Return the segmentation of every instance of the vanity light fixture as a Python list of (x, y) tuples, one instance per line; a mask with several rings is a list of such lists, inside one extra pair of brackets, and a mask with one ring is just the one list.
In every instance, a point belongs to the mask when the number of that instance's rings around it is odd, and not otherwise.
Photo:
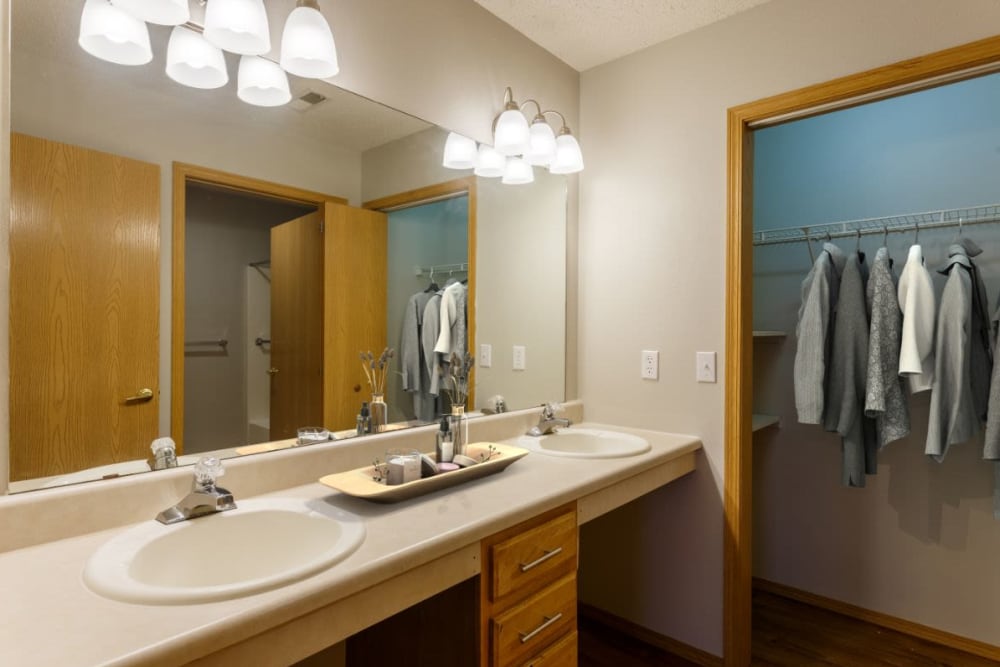
[(447, 168), (458, 169), (474, 169), (476, 166), (477, 154), (477, 143), (472, 139), (451, 131), (447, 137), (444, 151), (443, 166)]
[(224, 50), (243, 55), (264, 55), (271, 51), (269, 22), (263, 0), (211, 0), (207, 3), (205, 14), (204, 36), (210, 43)]
[[(474, 168), (475, 175), (483, 177), (501, 177), (504, 184), (522, 184), (534, 182), (532, 166), (547, 167), (552, 174), (571, 174), (584, 170), (582, 153), (579, 144), (571, 132), (562, 113), (554, 110), (544, 110), (536, 100), (530, 99), (519, 105), (514, 101), (511, 87), (506, 87), (504, 97), (504, 110), (493, 120), (494, 147), (481, 144), (473, 162), (472, 155), (476, 145), (474, 140), (452, 132), (447, 137), (442, 164), (445, 168), (462, 169)], [(545, 117), (551, 114), (558, 116), (561, 123), (559, 133), (555, 133)], [(537, 112), (529, 125), (523, 110), (529, 104), (533, 104)]]
[(190, 13), (188, 0), (111, 0), (112, 4), (127, 12), (137, 19), (150, 23), (169, 26), (184, 24), (190, 20)]
[(178, 25), (173, 29), (168, 45), (166, 60), (166, 73), (172, 80), (190, 87), (202, 89), (212, 89), (222, 87), (228, 83), (229, 78), (224, 56), (221, 50), (207, 41), (202, 34), (186, 26)]
[(240, 61), (238, 76), (238, 97), (243, 101), (249, 104), (267, 107), (286, 105), (291, 99), (291, 95), (287, 75), (278, 64), (270, 60), (257, 56), (243, 56)]
[(86, 0), (82, 13), (78, 43), (88, 53), (100, 59), (117, 64), (133, 66), (145, 64), (153, 60), (148, 29), (145, 23), (106, 0)]
[(334, 76), (340, 71), (333, 34), (328, 23), (321, 12), (317, 0), (297, 0), (296, 7), (289, 16), (283, 30), (281, 45), (280, 65), (285, 71), (301, 77), (322, 79)]

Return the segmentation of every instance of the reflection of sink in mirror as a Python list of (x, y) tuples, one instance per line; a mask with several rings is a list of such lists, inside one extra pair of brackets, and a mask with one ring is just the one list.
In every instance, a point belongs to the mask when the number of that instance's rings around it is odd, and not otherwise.
[(302, 499), (253, 499), (237, 502), (237, 509), (167, 526), (151, 520), (120, 533), (101, 546), (89, 559), (84, 572), (84, 582), (96, 593), (115, 600), (144, 604), (182, 604), (224, 600), (269, 590), (310, 576), (328, 568), (350, 555), (365, 539), (365, 527), (359, 518), (327, 506), (315, 511)]
[(590, 428), (571, 427), (559, 429), (551, 434), (539, 437), (523, 436), (518, 440), (518, 445), (546, 455), (579, 458), (615, 458), (633, 456), (647, 452), (651, 447), (648, 441), (636, 435)]

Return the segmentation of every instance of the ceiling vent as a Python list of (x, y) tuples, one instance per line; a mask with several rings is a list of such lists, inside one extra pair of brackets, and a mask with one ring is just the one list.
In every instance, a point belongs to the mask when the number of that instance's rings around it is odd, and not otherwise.
[(290, 107), (298, 111), (304, 112), (315, 107), (328, 99), (325, 95), (312, 91), (306, 91), (291, 102)]

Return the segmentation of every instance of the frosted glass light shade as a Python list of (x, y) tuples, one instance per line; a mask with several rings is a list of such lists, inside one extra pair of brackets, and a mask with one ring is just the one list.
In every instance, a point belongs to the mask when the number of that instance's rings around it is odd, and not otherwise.
[(472, 169), (476, 167), (477, 155), (477, 146), (474, 140), (451, 131), (447, 137), (444, 150), (443, 163), (443, 167), (454, 169)]
[(283, 30), (281, 45), (280, 65), (286, 71), (300, 77), (321, 79), (335, 76), (339, 71), (339, 67), (334, 39), (329, 24), (320, 12), (312, 7), (301, 6), (294, 9), (288, 18)]
[(519, 157), (508, 157), (506, 163), (505, 171), (502, 180), (503, 184), (513, 185), (528, 184), (534, 181), (533, 167), (527, 161)]
[(271, 50), (269, 26), (266, 11), (262, 0), (209, 0), (206, 7), (204, 33), (205, 38), (214, 45), (224, 50), (243, 55), (263, 55)]
[(287, 104), (291, 99), (291, 95), (287, 76), (277, 63), (257, 56), (243, 56), (240, 61), (238, 76), (238, 97), (246, 103), (258, 106), (272, 107)]
[(556, 138), (556, 154), (549, 168), (550, 173), (555, 174), (570, 174), (582, 171), (584, 166), (581, 149), (576, 139), (570, 134), (562, 134)]
[(105, 0), (87, 0), (83, 8), (78, 43), (88, 53), (100, 59), (118, 64), (134, 66), (149, 63), (152, 59), (148, 28), (145, 23)]
[(479, 147), (476, 164), (474, 172), (477, 176), (493, 178), (503, 176), (506, 168), (506, 158), (492, 147), (483, 143)]
[(527, 151), (529, 143), (529, 129), (527, 120), (521, 111), (514, 109), (508, 109), (502, 113), (497, 121), (494, 137), (494, 144), (497, 151), (506, 156), (521, 155)]
[(524, 153), (524, 158), (529, 164), (537, 166), (548, 166), (554, 158), (556, 151), (556, 138), (551, 126), (543, 120), (535, 120), (530, 127), (528, 150)]
[(181, 25), (190, 19), (188, 0), (111, 0), (112, 4), (127, 12), (137, 19), (150, 23), (162, 25)]
[(173, 29), (168, 45), (166, 60), (166, 73), (172, 80), (190, 87), (202, 89), (212, 89), (224, 86), (228, 83), (229, 77), (223, 53), (219, 48), (212, 45), (200, 34), (184, 26), (177, 26)]

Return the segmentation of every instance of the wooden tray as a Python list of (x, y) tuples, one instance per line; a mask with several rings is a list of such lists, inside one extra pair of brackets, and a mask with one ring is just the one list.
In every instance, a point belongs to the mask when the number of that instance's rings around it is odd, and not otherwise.
[(319, 479), (320, 483), (346, 494), (376, 502), (389, 503), (396, 502), (460, 484), (500, 472), (517, 460), (528, 454), (528, 450), (513, 446), (494, 443), (481, 442), (469, 444), (466, 448), (466, 454), (475, 459), (486, 454), (491, 444), (495, 450), (493, 457), (488, 461), (472, 466), (399, 485), (389, 486), (373, 480), (374, 466), (369, 466), (341, 473), (327, 475)]

